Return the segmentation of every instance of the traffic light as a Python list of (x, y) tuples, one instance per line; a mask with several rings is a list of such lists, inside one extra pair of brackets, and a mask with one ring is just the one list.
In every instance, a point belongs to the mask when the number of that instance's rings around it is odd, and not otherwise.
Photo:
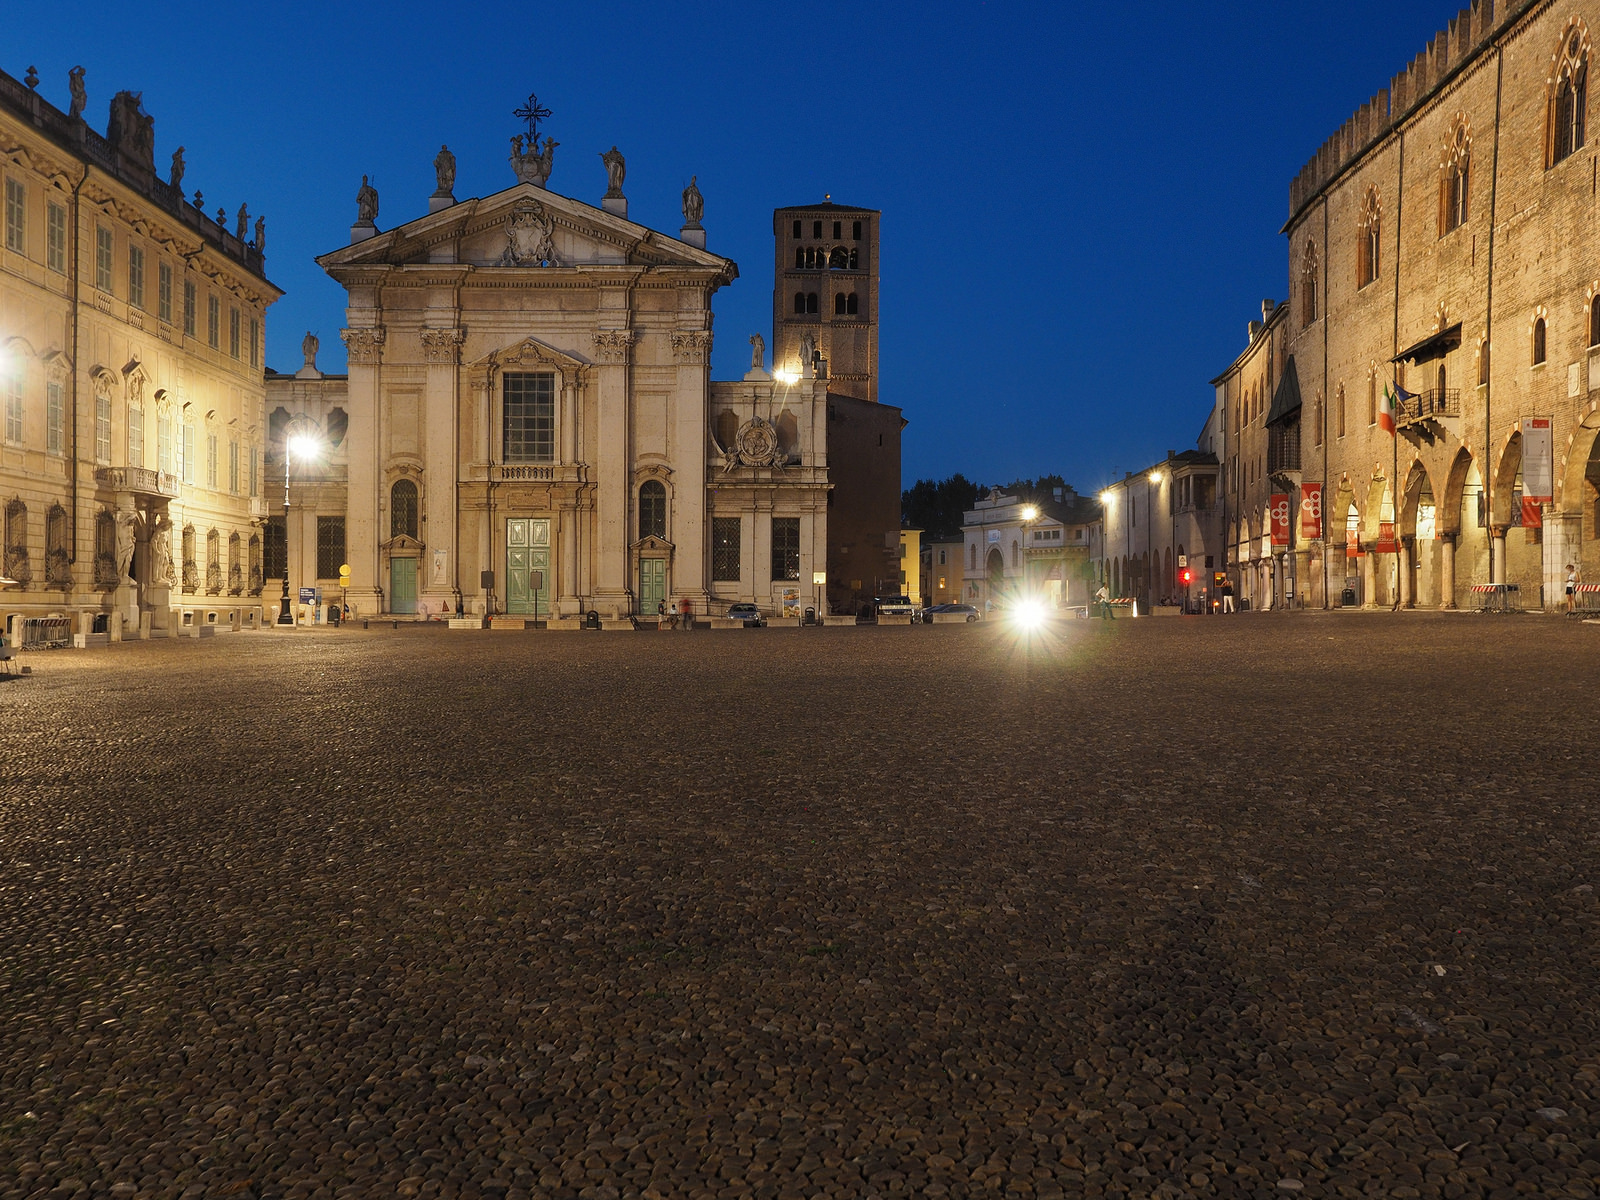
[(1180, 570), (1179, 577), (1181, 583), (1186, 588), (1192, 585), (1195, 575), (1193, 569), (1186, 567)]

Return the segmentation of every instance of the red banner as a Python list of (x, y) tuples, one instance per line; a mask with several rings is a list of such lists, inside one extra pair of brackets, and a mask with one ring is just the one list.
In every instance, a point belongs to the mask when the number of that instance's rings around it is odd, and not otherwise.
[(1288, 547), (1290, 543), (1290, 500), (1288, 494), (1272, 494), (1270, 505), (1271, 533), (1271, 543), (1274, 549)]
[(1321, 483), (1302, 483), (1301, 488), (1300, 513), (1300, 531), (1302, 540), (1307, 541), (1322, 539), (1322, 499), (1323, 491)]
[(1393, 522), (1380, 522), (1380, 530), (1378, 540), (1373, 549), (1376, 554), (1391, 554), (1398, 553), (1400, 543), (1396, 540)]

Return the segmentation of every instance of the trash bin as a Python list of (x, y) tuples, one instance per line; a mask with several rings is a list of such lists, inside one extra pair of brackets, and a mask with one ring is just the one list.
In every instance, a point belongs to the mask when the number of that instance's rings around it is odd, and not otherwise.
[(327, 606), (327, 620), (329, 624), (336, 626), (340, 624), (341, 616), (339, 605), (335, 604)]
[(1344, 588), (1341, 594), (1341, 606), (1346, 607), (1355, 607), (1357, 603), (1356, 591), (1351, 588)]
[(91, 629), (91, 633), (98, 634), (107, 633), (109, 630), (109, 614), (105, 613), (93, 614)]
[(807, 607), (804, 611), (803, 621), (806, 626), (815, 626), (818, 622), (815, 608), (811, 607)]
[(596, 630), (601, 629), (599, 613), (595, 610), (589, 610), (585, 616), (585, 627), (589, 629)]

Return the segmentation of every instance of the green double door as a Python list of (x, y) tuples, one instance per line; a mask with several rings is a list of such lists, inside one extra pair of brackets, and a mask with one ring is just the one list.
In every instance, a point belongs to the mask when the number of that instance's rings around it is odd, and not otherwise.
[(507, 520), (507, 612), (514, 614), (525, 614), (537, 617), (549, 615), (551, 579), (550, 522), (549, 518), (513, 518)]
[(665, 559), (655, 558), (644, 558), (639, 561), (638, 610), (641, 615), (652, 616), (658, 614), (660, 605), (666, 600)]
[(396, 557), (390, 559), (389, 611), (398, 614), (413, 614), (417, 612), (418, 595), (417, 576), (418, 559), (411, 557)]

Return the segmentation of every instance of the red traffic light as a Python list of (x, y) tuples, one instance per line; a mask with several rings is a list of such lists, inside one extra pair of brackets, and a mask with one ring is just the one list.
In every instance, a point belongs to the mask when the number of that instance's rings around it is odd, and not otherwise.
[(1194, 574), (1193, 569), (1185, 568), (1180, 571), (1180, 580), (1185, 587), (1191, 585), (1194, 579)]

